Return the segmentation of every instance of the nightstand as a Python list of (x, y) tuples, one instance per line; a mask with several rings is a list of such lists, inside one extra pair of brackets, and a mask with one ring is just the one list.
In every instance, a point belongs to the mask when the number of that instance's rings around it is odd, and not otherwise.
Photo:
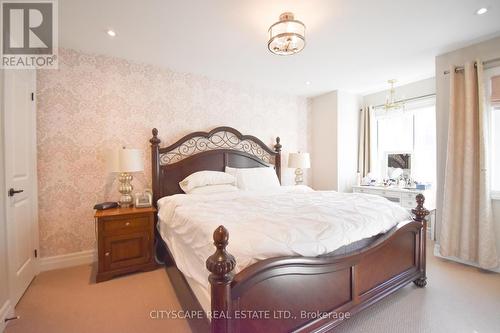
[(106, 281), (118, 275), (138, 271), (146, 271), (155, 269), (157, 266), (153, 255), (154, 233), (154, 215), (157, 210), (153, 207), (148, 208), (119, 208), (97, 211), (95, 214), (98, 244), (98, 272), (96, 278), (96, 282)]

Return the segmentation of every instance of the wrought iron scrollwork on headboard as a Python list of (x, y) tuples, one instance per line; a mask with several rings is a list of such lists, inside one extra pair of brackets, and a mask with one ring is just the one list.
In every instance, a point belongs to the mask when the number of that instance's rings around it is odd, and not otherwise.
[(243, 135), (235, 129), (230, 127), (218, 127), (209, 132), (195, 132), (187, 135), (168, 147), (160, 147), (161, 141), (158, 136), (158, 131), (155, 127), (152, 131), (153, 137), (149, 140), (151, 144), (152, 180), (153, 197), (154, 205), (161, 197), (175, 194), (184, 193), (179, 186), (179, 182), (193, 172), (204, 170), (223, 171), (226, 166), (243, 167), (262, 167), (268, 165), (273, 165), (279, 180), (281, 181), (281, 150), (280, 137), (276, 138), (276, 142), (273, 148), (269, 147), (256, 137), (248, 135)]
[(221, 127), (207, 133), (203, 132), (197, 132), (185, 137), (169, 147), (162, 148), (159, 155), (159, 159), (160, 165), (167, 165), (172, 164), (199, 153), (212, 150), (227, 149), (241, 151), (249, 154), (265, 162), (270, 164), (274, 162), (274, 156), (275, 152), (267, 149), (267, 146), (255, 137), (242, 135), (237, 131), (231, 128)]

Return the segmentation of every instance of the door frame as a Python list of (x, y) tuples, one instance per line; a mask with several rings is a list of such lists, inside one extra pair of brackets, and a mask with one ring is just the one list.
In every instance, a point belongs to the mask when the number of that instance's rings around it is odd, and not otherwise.
[[(4, 163), (5, 159), (4, 144), (4, 108), (3, 103), (0, 103), (0, 191), (1, 189), (0, 198), (0, 255), (4, 255), (3, 261), (5, 266), (0, 267), (1, 272), (0, 281), (3, 285), (1, 289), (6, 288), (1, 293), (5, 292), (5, 299), (2, 294), (0, 301), (0, 332), (3, 332), (7, 324), (4, 320), (6, 318), (14, 315), (14, 309), (11, 302), (10, 287), (10, 269), (8, 257), (7, 234), (7, 224), (6, 203), (7, 193), (2, 191), (6, 190), (5, 179), (5, 167)], [(0, 68), (0, 101), (4, 101), (4, 70)]]
[[(6, 78), (5, 76), (6, 70), (1, 70), (1, 88), (2, 102), (0, 108), (2, 121), (1, 128), (2, 143), (3, 162), (0, 168), (2, 175), (4, 187), (0, 190), (4, 191), (3, 196), (4, 200), (3, 204), (5, 208), (4, 216), (6, 225), (6, 241), (8, 280), (9, 297), (12, 307), (15, 307), (14, 300), (14, 286), (15, 280), (13, 276), (16, 270), (13, 266), (13, 262), (10, 258), (15, 251), (15, 243), (11, 236), (13, 233), (12, 226), (8, 221), (9, 216), (8, 211), (8, 207), (10, 204), (9, 198), (6, 194), (9, 188), (6, 161), (6, 148), (7, 142), (5, 126), (6, 126), (6, 113), (5, 102)], [(34, 182), (32, 183), (33, 188), (31, 196), (31, 200), (33, 205), (33, 216), (34, 220), (32, 233), (33, 246), (38, 252), (37, 257), (33, 256), (34, 270), (34, 276), (38, 275), (39, 271), (39, 261), (40, 257), (39, 244), (38, 200), (37, 153), (37, 117), (36, 113), (37, 109), (36, 105), (37, 101), (36, 94), (36, 83), (37, 73), (33, 68), (34, 73), (33, 98), (32, 108), (33, 114), (31, 145), (34, 151), (31, 157), (31, 170)]]

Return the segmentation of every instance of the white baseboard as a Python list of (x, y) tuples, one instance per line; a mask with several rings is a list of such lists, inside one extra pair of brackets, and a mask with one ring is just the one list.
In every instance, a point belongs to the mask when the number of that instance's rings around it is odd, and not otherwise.
[(5, 321), (6, 318), (13, 317), (14, 315), (14, 310), (10, 303), (10, 300), (6, 300), (0, 309), (0, 332), (4, 332), (5, 328), (6, 328), (7, 324)]
[[(441, 255), (440, 252), (440, 245), (436, 243), (434, 246), (434, 256), (444, 259), (453, 261), (457, 262), (461, 264), (467, 265), (483, 269), (480, 266), (475, 263), (457, 258), (455, 257), (446, 257)], [(500, 273), (500, 261), (499, 259), (499, 264), (496, 268), (490, 269), (485, 269), (488, 271), (499, 273)]]
[(61, 255), (48, 257), (43, 257), (39, 259), (38, 268), (39, 272), (41, 272), (58, 269), (76, 266), (90, 264), (96, 261), (96, 250), (87, 250), (79, 252)]

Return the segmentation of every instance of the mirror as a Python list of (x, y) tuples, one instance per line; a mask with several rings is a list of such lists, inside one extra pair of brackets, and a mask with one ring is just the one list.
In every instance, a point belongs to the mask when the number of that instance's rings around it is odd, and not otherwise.
[(387, 156), (387, 175), (390, 179), (409, 178), (411, 177), (411, 154), (407, 153), (388, 153)]

